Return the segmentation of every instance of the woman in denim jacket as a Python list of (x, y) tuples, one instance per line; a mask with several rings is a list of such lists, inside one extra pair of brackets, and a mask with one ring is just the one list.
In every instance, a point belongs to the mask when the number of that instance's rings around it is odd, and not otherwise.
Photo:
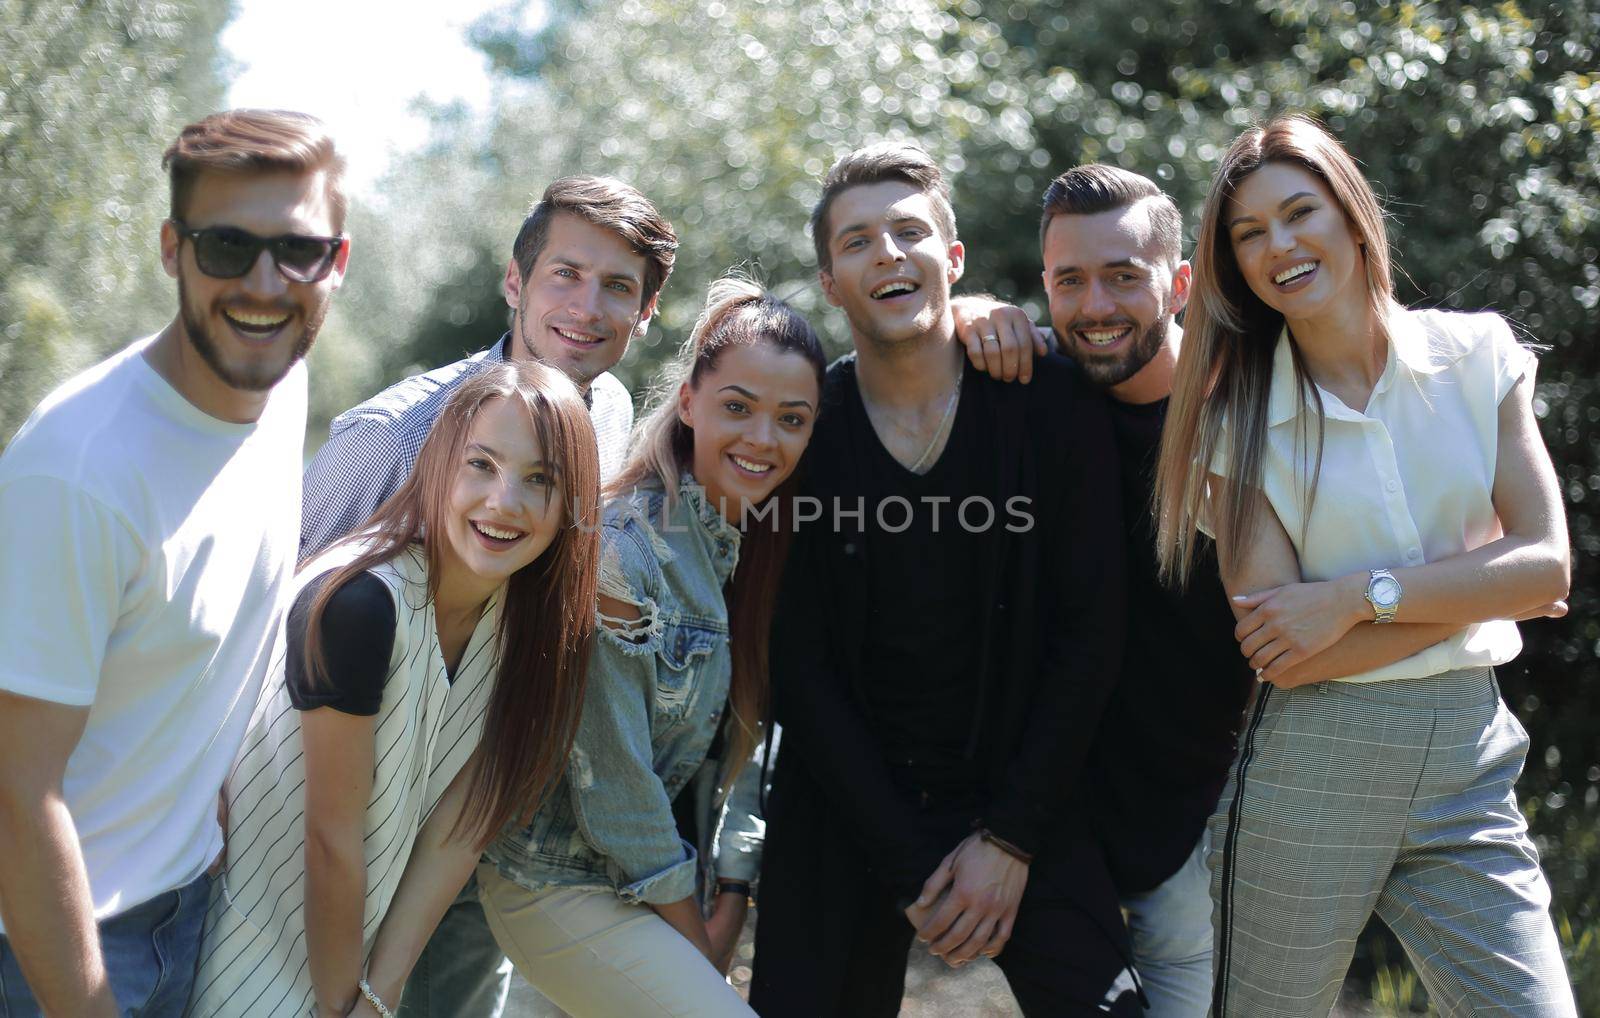
[[(734, 818), (720, 838), (732, 870), (718, 869), (719, 879), (747, 877), (756, 866), (748, 848), (754, 810), (729, 806), (729, 789), (750, 800), (758, 775), (744, 768), (760, 742), (767, 701), (767, 633), (786, 544), (789, 480), (809, 440), (826, 360), (815, 333), (797, 312), (749, 281), (727, 277), (713, 285), (668, 389), (636, 432), (628, 463), (611, 488), (604, 516), (599, 628), (590, 662), (588, 692), (565, 779), (527, 828), (494, 844), (478, 874), (489, 923), (499, 943), (529, 981), (572, 1016), (749, 1015), (750, 1011), (721, 976), (743, 918), (744, 880), (722, 895), (708, 925), (697, 894), (697, 872), (725, 814)], [(711, 794), (695, 776), (706, 766), (717, 766), (717, 789)], [(683, 836), (690, 825), (699, 848)]]

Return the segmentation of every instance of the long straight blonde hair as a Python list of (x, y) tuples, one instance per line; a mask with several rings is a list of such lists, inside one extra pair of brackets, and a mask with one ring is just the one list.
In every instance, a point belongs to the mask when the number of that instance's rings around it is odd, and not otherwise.
[[(1266, 163), (1288, 163), (1314, 174), (1328, 187), (1358, 235), (1366, 272), (1366, 296), (1381, 329), (1394, 302), (1389, 249), (1383, 212), (1375, 192), (1350, 154), (1320, 124), (1304, 114), (1289, 114), (1245, 131), (1228, 149), (1214, 177), (1205, 203), (1193, 261), (1193, 284), (1156, 473), (1157, 558), (1162, 579), (1179, 586), (1186, 584), (1198, 552), (1198, 522), (1207, 517), (1228, 537), (1221, 564), (1225, 572), (1237, 570), (1258, 526), (1263, 456), (1276, 345), (1286, 321), (1252, 291), (1241, 274), (1224, 221), (1231, 200), (1243, 180)], [(1307, 517), (1315, 496), (1323, 439), (1322, 403), (1291, 334), (1302, 443), (1309, 441), (1311, 406), (1315, 406), (1316, 452), (1304, 484)], [(1210, 467), (1219, 450), (1228, 466), (1224, 483), (1207, 485)]]

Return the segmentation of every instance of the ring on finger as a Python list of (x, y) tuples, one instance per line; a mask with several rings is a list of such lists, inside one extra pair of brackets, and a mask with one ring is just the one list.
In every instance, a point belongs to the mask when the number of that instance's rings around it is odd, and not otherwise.
[(989, 334), (985, 334), (982, 338), (983, 343), (998, 343), (998, 338), (996, 334), (991, 333)]

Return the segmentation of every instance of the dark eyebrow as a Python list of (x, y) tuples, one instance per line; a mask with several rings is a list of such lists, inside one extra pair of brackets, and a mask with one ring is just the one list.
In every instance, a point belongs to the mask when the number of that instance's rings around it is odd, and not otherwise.
[[(908, 222), (931, 228), (931, 224), (923, 216), (910, 214), (901, 214), (887, 221), (889, 226), (898, 226)], [(836, 230), (834, 234), (835, 240), (848, 234), (869, 229), (869, 224), (865, 222), (858, 222), (843, 226)]]
[[(584, 263), (569, 257), (558, 255), (551, 257), (551, 264), (568, 267), (581, 272), (589, 271), (590, 266)], [(637, 285), (640, 281), (640, 276), (630, 271), (608, 273), (604, 278), (608, 280), (624, 280)]]
[[(760, 401), (760, 396), (740, 386), (733, 384), (729, 384), (718, 390), (719, 392), (731, 390), (753, 401)], [(811, 402), (803, 400), (793, 400), (778, 403), (779, 407), (800, 406), (813, 410)]]
[[(475, 449), (496, 460), (501, 460), (505, 457), (489, 446), (476, 442), (468, 443), (467, 450)], [(528, 469), (551, 469), (545, 460), (540, 459), (528, 464)]]
[[(1100, 269), (1127, 268), (1134, 268), (1142, 271), (1146, 268), (1137, 259), (1130, 257), (1104, 263), (1096, 268)], [(1092, 270), (1074, 265), (1069, 265), (1056, 269), (1051, 278), (1057, 278), (1072, 273), (1082, 273)]]
[[(1304, 198), (1316, 198), (1315, 193), (1302, 191), (1293, 194), (1281, 201), (1277, 207), (1281, 210), (1297, 200)], [(1227, 229), (1231, 230), (1235, 226), (1243, 222), (1256, 220), (1254, 216), (1245, 215), (1234, 218), (1227, 223)]]
[(868, 227), (864, 221), (843, 226), (836, 230), (834, 234), (834, 240), (851, 233), (864, 230)]

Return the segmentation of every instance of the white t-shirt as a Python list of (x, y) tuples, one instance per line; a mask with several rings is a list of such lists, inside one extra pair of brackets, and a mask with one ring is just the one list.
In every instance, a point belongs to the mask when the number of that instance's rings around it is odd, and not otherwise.
[(275, 388), (260, 419), (251, 425), (222, 422), (196, 409), (144, 360), (145, 338), (66, 383), (41, 402), (0, 458), (0, 690), (89, 709), (86, 727), (67, 764), (63, 790), (82, 846), (97, 919), (112, 916), (199, 877), (223, 846), (216, 815), (219, 790), (239, 747), (262, 680), (297, 553), (307, 385), (303, 363)]
[[(1417, 566), (1474, 549), (1503, 536), (1492, 498), (1498, 447), (1498, 407), (1517, 382), (1536, 368), (1532, 352), (1518, 344), (1503, 319), (1492, 313), (1473, 314), (1395, 309), (1389, 319), (1391, 339), (1387, 362), (1362, 413), (1349, 408), (1333, 393), (1319, 389), (1326, 423), (1315, 498), (1307, 517), (1307, 493), (1317, 450), (1315, 411), (1309, 406), (1302, 421), (1287, 331), (1281, 336), (1274, 356), (1262, 474), (1264, 492), (1294, 545), (1305, 581), (1328, 580), (1369, 569)], [(1518, 654), (1522, 644), (1514, 621), (1481, 622), (1406, 659), (1342, 680), (1360, 682), (1424, 677), (1449, 670), (1505, 664)], [(1225, 473), (1225, 456), (1217, 457), (1211, 471)]]

